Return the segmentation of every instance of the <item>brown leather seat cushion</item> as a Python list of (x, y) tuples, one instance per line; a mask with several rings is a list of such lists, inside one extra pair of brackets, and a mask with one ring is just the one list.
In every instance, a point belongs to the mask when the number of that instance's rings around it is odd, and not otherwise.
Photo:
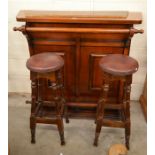
[(62, 57), (59, 56), (54, 53), (47, 52), (49, 53), (43, 53), (34, 55), (30, 57), (27, 61), (26, 65), (29, 70), (34, 72), (43, 73), (52, 72), (58, 70), (64, 65), (64, 61)]
[(99, 65), (102, 70), (103, 71), (109, 73), (113, 75), (123, 76), (127, 75), (131, 75), (133, 73), (137, 71), (139, 66), (137, 61), (134, 59), (126, 55), (118, 54), (112, 54), (102, 57), (99, 63)]

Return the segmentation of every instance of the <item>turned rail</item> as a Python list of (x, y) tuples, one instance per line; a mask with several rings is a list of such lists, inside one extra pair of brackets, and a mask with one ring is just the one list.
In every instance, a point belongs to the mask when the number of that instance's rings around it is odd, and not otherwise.
[(103, 28), (69, 28), (65, 27), (67, 28), (62, 27), (64, 28), (52, 27), (32, 27), (22, 26), (20, 27), (14, 27), (13, 30), (16, 31), (27, 32), (25, 31), (30, 32), (58, 32), (73, 33), (114, 33), (115, 34), (128, 33), (126, 34), (131, 33), (135, 34), (138, 33), (142, 33), (145, 31), (141, 29), (139, 30), (134, 28), (128, 29), (119, 29)]

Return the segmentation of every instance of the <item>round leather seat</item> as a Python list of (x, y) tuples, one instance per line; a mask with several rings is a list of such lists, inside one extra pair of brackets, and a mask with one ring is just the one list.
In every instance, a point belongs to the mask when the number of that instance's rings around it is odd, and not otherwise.
[(137, 71), (139, 66), (137, 61), (134, 59), (126, 55), (118, 54), (109, 54), (109, 55), (102, 57), (99, 63), (99, 65), (102, 70), (103, 71), (109, 73), (113, 75), (123, 76), (127, 75), (131, 75), (133, 73)]
[(34, 72), (41, 73), (53, 72), (60, 69), (64, 64), (64, 62), (63, 58), (62, 58), (59, 56), (53, 53), (47, 52), (49, 53), (43, 53), (34, 55), (30, 57), (27, 61), (26, 65), (29, 70)]

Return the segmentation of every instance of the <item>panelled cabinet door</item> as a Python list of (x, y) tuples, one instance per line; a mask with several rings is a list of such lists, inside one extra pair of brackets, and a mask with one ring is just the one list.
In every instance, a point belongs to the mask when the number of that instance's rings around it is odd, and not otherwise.
[[(30, 50), (30, 55), (33, 55), (38, 53), (49, 52), (55, 53), (63, 57), (64, 61), (64, 83), (66, 100), (69, 101), (70, 101), (74, 100), (75, 96), (75, 55), (76, 47), (74, 41), (74, 35), (70, 33), (65, 33), (45, 32), (40, 32), (36, 31), (38, 32), (31, 32), (27, 33), (29, 34), (30, 41), (31, 39), (29, 46), (33, 50)], [(48, 81), (44, 80), (43, 86), (44, 92), (43, 90), (44, 98), (48, 100), (49, 100), (51, 95), (51, 92), (49, 88), (47, 88), (47, 82)], [(44, 24), (36, 23), (27, 23), (27, 26), (37, 27), (41, 27), (48, 28), (54, 26), (48, 23)]]
[[(48, 46), (43, 48), (46, 52), (50, 52), (55, 53), (63, 57), (64, 61), (64, 82), (65, 92), (67, 99), (68, 100), (72, 100), (72, 97), (74, 97), (75, 91), (75, 77), (74, 56), (73, 51), (74, 53), (74, 46)], [(48, 92), (49, 96), (51, 95), (49, 90)], [(39, 47), (40, 48), (39, 46), (37, 51), (39, 51)]]
[[(85, 34), (81, 34), (81, 45), (79, 61), (80, 61), (79, 68), (79, 87), (78, 91), (81, 96), (85, 96), (82, 100), (88, 101), (92, 101), (97, 102), (98, 99), (100, 95), (101, 89), (101, 87), (104, 81), (103, 79), (103, 75), (99, 67), (99, 60), (104, 56), (108, 54), (124, 54), (124, 50), (126, 41), (128, 38), (128, 34), (123, 33), (119, 34), (114, 34), (112, 33), (109, 32), (105, 33), (101, 33), (91, 34), (89, 33)], [(110, 86), (109, 97), (110, 95), (111, 99), (116, 101), (119, 95), (119, 91), (120, 87), (118, 80), (117, 82), (113, 82)], [(124, 27), (121, 28), (124, 29)], [(91, 100), (90, 98), (91, 95)]]
[[(80, 59), (79, 78), (79, 93), (81, 96), (85, 96), (85, 98), (82, 98), (88, 101), (90, 98), (91, 95), (91, 102), (92, 100), (96, 102), (98, 99), (100, 95), (101, 87), (104, 81), (103, 79), (103, 75), (99, 67), (99, 61), (101, 58), (102, 57), (108, 54), (116, 53), (120, 53), (123, 54), (123, 48), (115, 48), (115, 49), (111, 47), (104, 47), (98, 46), (100, 47), (82, 47), (81, 50)], [(119, 91), (119, 82), (117, 81), (118, 82), (113, 82), (113, 84), (110, 84), (110, 88), (109, 95), (115, 100), (117, 99)]]
[[(34, 47), (35, 54), (40, 53), (46, 52), (50, 52), (55, 53), (63, 57), (64, 61), (64, 67), (63, 71), (64, 75), (64, 82), (65, 92), (67, 99), (67, 100), (71, 100), (75, 93), (75, 70), (74, 59), (74, 55), (75, 47), (73, 46), (66, 46), (56, 45), (52, 45), (38, 44), (36, 43), (35, 42)], [(44, 89), (44, 95), (47, 100), (49, 99), (51, 95), (51, 91), (46, 86), (46, 82), (43, 84), (45, 88)]]

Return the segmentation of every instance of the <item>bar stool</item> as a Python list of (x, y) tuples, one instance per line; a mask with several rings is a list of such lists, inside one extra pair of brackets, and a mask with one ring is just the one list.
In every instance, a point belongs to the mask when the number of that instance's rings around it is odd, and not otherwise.
[[(64, 135), (64, 130), (63, 121), (62, 117), (64, 109), (64, 105), (65, 101), (63, 93), (64, 93), (63, 88), (63, 84), (62, 69), (64, 65), (64, 59), (59, 56), (53, 53), (40, 53), (42, 54), (37, 54), (32, 56), (28, 59), (26, 64), (27, 68), (31, 71), (31, 83), (32, 91), (31, 112), (30, 120), (31, 138), (31, 143), (35, 143), (35, 135), (36, 123), (40, 123), (53, 124), (57, 125), (59, 132), (61, 142), (61, 146), (65, 144)], [(42, 97), (44, 92), (41, 92), (41, 83), (41, 79), (45, 79), (49, 82), (47, 82), (47, 86), (51, 91), (51, 100), (49, 101), (44, 101)]]
[[(125, 128), (125, 136), (126, 146), (129, 150), (130, 127), (130, 123), (131, 125), (130, 118), (130, 95), (132, 79), (132, 74), (136, 72), (138, 69), (138, 62), (134, 59), (128, 56), (119, 54), (113, 54), (102, 57), (99, 63), (99, 65), (104, 77), (102, 88), (102, 94), (100, 99), (99, 100), (97, 108), (96, 119), (96, 128), (94, 144), (96, 147), (98, 144), (98, 139), (101, 129), (102, 126)], [(118, 102), (114, 103), (110, 103), (109, 100), (109, 93), (108, 95), (110, 83), (115, 80), (119, 80), (122, 84), (123, 88), (122, 99)], [(119, 112), (120, 116), (115, 119), (111, 117), (106, 117), (105, 112), (106, 109), (111, 109), (120, 111)]]

